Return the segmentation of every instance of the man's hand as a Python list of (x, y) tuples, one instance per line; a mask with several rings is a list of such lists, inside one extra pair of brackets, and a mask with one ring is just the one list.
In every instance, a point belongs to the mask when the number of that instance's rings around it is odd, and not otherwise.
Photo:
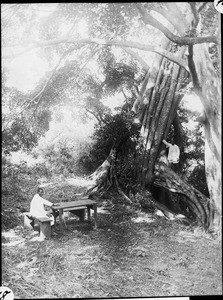
[(51, 211), (51, 210), (50, 206), (46, 205), (44, 205), (44, 209), (47, 211)]

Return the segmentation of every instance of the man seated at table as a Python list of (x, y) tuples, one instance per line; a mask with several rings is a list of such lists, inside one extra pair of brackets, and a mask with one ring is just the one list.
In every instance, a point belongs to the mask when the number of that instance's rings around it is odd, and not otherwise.
[[(51, 208), (54, 204), (51, 202), (47, 200), (42, 197), (44, 193), (43, 188), (39, 187), (37, 190), (37, 193), (36, 193), (31, 201), (30, 206), (30, 214), (34, 217), (39, 218), (46, 217), (50, 219), (51, 221), (51, 226), (54, 230), (54, 218), (51, 212), (50, 212), (45, 209), (45, 205), (46, 206)], [(34, 220), (32, 220), (30, 224), (34, 229)]]

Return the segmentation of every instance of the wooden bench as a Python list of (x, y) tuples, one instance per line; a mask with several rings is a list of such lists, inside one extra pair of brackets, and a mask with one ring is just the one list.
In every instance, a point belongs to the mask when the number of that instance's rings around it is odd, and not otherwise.
[(24, 227), (33, 228), (30, 223), (30, 220), (35, 222), (36, 220), (39, 224), (40, 230), (40, 238), (44, 240), (45, 239), (50, 237), (51, 235), (51, 220), (47, 217), (43, 217), (37, 218), (32, 216), (29, 212), (25, 212), (24, 214), (23, 212), (24, 218)]

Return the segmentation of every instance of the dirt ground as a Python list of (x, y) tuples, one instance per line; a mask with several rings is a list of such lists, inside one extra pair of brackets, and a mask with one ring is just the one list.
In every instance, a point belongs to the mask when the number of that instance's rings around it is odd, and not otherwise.
[[(118, 198), (114, 199), (105, 199), (99, 203), (98, 222), (98, 229), (93, 231), (93, 223), (79, 223), (77, 219), (67, 215), (67, 229), (62, 233), (53, 235), (50, 239), (41, 242), (37, 240), (38, 233), (29, 229), (25, 229), (20, 225), (13, 229), (2, 233), (2, 285), (11, 288), (16, 299), (45, 298), (97, 298), (175, 296), (206, 295), (222, 295), (222, 246), (220, 241), (203, 232), (198, 228), (194, 228), (185, 224), (182, 220), (169, 220), (155, 214), (138, 211), (134, 212), (125, 208)], [(80, 186), (78, 190), (73, 184), (73, 191), (80, 192)], [(55, 186), (48, 193), (55, 191)]]

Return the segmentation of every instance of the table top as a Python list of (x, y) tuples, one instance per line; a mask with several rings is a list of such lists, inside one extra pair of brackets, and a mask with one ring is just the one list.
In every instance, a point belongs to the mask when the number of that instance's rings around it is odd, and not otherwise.
[(67, 202), (63, 202), (56, 204), (51, 207), (53, 209), (69, 208), (81, 206), (87, 205), (85, 206), (97, 204), (97, 202), (93, 200), (87, 199), (83, 199), (85, 200), (80, 200)]

